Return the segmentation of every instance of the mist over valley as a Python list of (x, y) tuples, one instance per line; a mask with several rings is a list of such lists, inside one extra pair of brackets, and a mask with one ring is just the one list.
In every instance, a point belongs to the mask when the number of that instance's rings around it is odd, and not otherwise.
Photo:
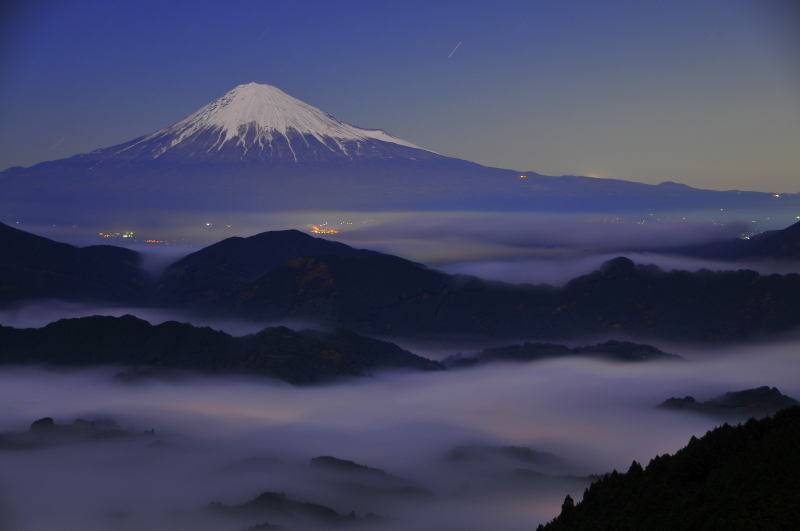
[[(112, 380), (113, 369), (58, 371), (7, 367), (0, 369), (2, 401), (7, 405), (0, 432), (26, 431), (32, 421), (47, 415), (62, 425), (77, 419), (111, 418), (137, 433), (154, 428), (156, 435), (143, 439), (78, 442), (30, 450), (0, 450), (4, 473), (3, 489), (9, 529), (29, 529), (69, 523), (67, 529), (197, 529), (238, 529), (234, 524), (201, 517), (210, 501), (241, 505), (266, 492), (283, 492), (288, 499), (325, 505), (344, 515), (354, 510), (360, 520), (370, 511), (386, 519), (369, 524), (376, 529), (450, 528), (454, 523), (467, 530), (497, 525), (507, 529), (524, 529), (553, 517), (567, 492), (578, 498), (590, 481), (579, 477), (627, 469), (632, 459), (645, 463), (657, 454), (672, 453), (717, 424), (716, 418), (658, 410), (655, 406), (670, 396), (692, 395), (701, 400), (768, 382), (790, 396), (800, 395), (797, 379), (797, 342), (735, 349), (698, 356), (690, 349), (679, 351), (689, 361), (618, 365), (596, 360), (566, 359), (425, 374), (375, 373), (372, 378), (320, 387), (295, 388), (278, 382), (226, 377), (191, 377), (175, 382), (154, 381), (136, 386)], [(395, 483), (333, 472), (321, 474), (308, 465), (311, 458), (327, 455), (380, 469), (399, 479)], [(481, 449), (513, 447), (558, 456), (556, 461), (496, 456)], [(421, 497), (392, 495), (383, 489), (410, 486), (426, 491)], [(477, 448), (478, 456), (460, 461), (446, 457), (458, 447)], [(348, 495), (341, 485), (357, 483), (375, 490), (372, 494)], [(156, 439), (165, 442), (164, 447), (150, 447)]]

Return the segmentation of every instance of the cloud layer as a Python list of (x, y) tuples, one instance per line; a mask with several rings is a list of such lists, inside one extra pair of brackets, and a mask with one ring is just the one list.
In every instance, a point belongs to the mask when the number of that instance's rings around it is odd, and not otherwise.
[[(138, 431), (152, 428), (169, 446), (156, 452), (137, 443), (78, 445), (20, 452), (0, 451), (0, 505), (12, 508), (6, 522), (8, 529), (198, 529), (194, 517), (210, 500), (239, 505), (265, 491), (285, 491), (290, 498), (329, 505), (341, 513), (374, 511), (392, 518), (386, 529), (450, 528), (481, 529), (495, 524), (509, 530), (528, 529), (556, 515), (565, 494), (580, 498), (585, 482), (550, 479), (520, 482), (513, 470), (527, 465), (508, 463), (455, 466), (442, 458), (457, 445), (522, 446), (559, 455), (566, 464), (547, 473), (580, 474), (625, 470), (633, 459), (645, 462), (657, 454), (675, 451), (716, 424), (714, 419), (655, 410), (654, 406), (669, 397), (691, 395), (702, 401), (725, 392), (766, 385), (775, 386), (789, 396), (799, 397), (797, 342), (709, 351), (670, 349), (690, 359), (684, 363), (624, 365), (581, 360), (567, 360), (519, 365), (501, 365), (435, 374), (378, 374), (371, 378), (314, 388), (299, 388), (264, 380), (188, 378), (182, 381), (130, 387), (112, 382), (113, 370), (52, 372), (29, 368), (5, 368), (0, 371), (0, 400), (4, 405), (0, 432), (26, 430), (32, 420), (51, 415), (60, 424), (79, 418), (110, 417)], [(382, 469), (432, 492), (428, 500), (360, 498), (343, 494), (309, 469), (307, 460), (318, 455), (331, 455)], [(276, 458), (272, 465), (236, 467), (237, 463), (256, 456)]]

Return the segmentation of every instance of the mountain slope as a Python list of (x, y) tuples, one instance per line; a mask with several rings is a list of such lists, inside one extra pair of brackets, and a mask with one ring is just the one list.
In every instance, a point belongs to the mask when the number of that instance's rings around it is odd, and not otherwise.
[(760, 239), (738, 256), (740, 258), (754, 258), (771, 260), (790, 259), (796, 260), (800, 259), (800, 221), (788, 227), (771, 234), (767, 238)]
[(576, 505), (569, 495), (563, 504), (561, 514), (551, 522), (538, 528), (543, 531), (634, 530), (668, 531), (690, 529), (756, 529), (787, 530), (800, 528), (800, 406), (795, 406), (758, 421), (751, 419), (745, 425), (732, 426), (725, 424), (709, 432), (699, 440), (693, 436), (688, 445), (673, 455), (656, 456), (644, 470), (635, 460), (626, 474), (613, 473), (594, 483), (584, 492), (583, 500)]
[(609, 361), (626, 362), (665, 361), (663, 360), (675, 361), (685, 359), (677, 355), (666, 353), (651, 345), (611, 340), (604, 343), (591, 346), (570, 348), (563, 344), (540, 343), (528, 343), (488, 348), (480, 352), (466, 356), (459, 354), (443, 359), (442, 363), (449, 368), (463, 368), (498, 362), (529, 362), (571, 356), (587, 357)]
[(710, 341), (748, 338), (795, 329), (800, 325), (800, 274), (761, 276), (753, 271), (663, 271), (655, 266), (643, 266), (621, 257), (603, 264), (598, 271), (573, 279), (563, 287), (515, 285), (423, 269), (401, 258), (383, 255), (358, 259), (335, 256), (308, 257), (290, 261), (226, 296), (204, 310), (216, 315), (235, 316), (257, 320), (310, 319), (323, 325), (344, 327), (368, 334), (402, 335), (409, 334), (466, 334), (544, 339), (562, 339), (595, 334)]
[(670, 398), (658, 405), (659, 408), (691, 412), (697, 412), (724, 417), (762, 417), (788, 407), (800, 405), (797, 400), (783, 394), (775, 387), (762, 386), (762, 387), (734, 392), (729, 392), (705, 402), (697, 402), (691, 395), (683, 398)]
[(143, 278), (143, 271), (139, 269), (140, 257), (137, 252), (118, 247), (102, 245), (79, 248), (35, 235), (0, 223), (0, 306), (24, 300), (53, 298), (76, 301), (103, 301), (127, 303), (141, 302), (148, 294)]
[(138, 268), (124, 260), (139, 257), (127, 249), (99, 246), (79, 249), (0, 225), (0, 235), (9, 235), (0, 258), (3, 304), (46, 298), (85, 301), (104, 301), (146, 306), (176, 307), (213, 317), (242, 318), (258, 321), (310, 320), (326, 328), (344, 327), (360, 333), (390, 335), (461, 334), (551, 340), (598, 334), (681, 340), (728, 341), (790, 331), (800, 327), (800, 274), (760, 276), (756, 271), (664, 271), (655, 266), (637, 265), (623, 256), (605, 263), (597, 271), (571, 280), (564, 287), (517, 285), (436, 271), (398, 257), (352, 248), (292, 231), (265, 233), (249, 238), (230, 238), (175, 263), (156, 289), (141, 283)]
[(190, 324), (170, 321), (155, 325), (130, 315), (120, 317), (94, 316), (75, 319), (63, 319), (39, 329), (17, 329), (0, 325), (0, 364), (43, 364), (66, 367), (83, 367), (97, 365), (121, 365), (136, 369), (128, 376), (135, 377), (143, 371), (183, 370), (207, 373), (243, 374), (271, 376), (296, 385), (322, 382), (344, 376), (362, 376), (373, 370), (392, 368), (410, 370), (444, 370), (442, 365), (402, 349), (394, 344), (367, 337), (345, 330), (326, 332), (310, 330), (296, 331), (283, 327), (267, 328), (255, 334), (237, 337), (205, 327), (195, 327)]
[(659, 252), (670, 254), (678, 254), (702, 258), (724, 260), (740, 260), (744, 259), (767, 260), (800, 260), (800, 221), (784, 229), (768, 231), (752, 236), (748, 239), (735, 238), (726, 240), (716, 240), (708, 243), (661, 249)]
[(300, 163), (392, 157), (434, 157), (438, 155), (382, 131), (359, 128), (342, 121), (319, 109), (290, 96), (273, 86), (250, 83), (236, 87), (225, 95), (171, 126), (122, 145), (96, 151), (92, 154), (102, 159), (98, 164), (132, 163), (144, 163), (157, 159), (187, 162), (211, 162), (252, 161), (273, 163)]
[(155, 295), (160, 304), (179, 304), (212, 300), (222, 294), (232, 291), (235, 287), (251, 282), (287, 261), (307, 256), (332, 255), (360, 258), (381, 254), (374, 251), (355, 249), (339, 242), (325, 240), (295, 230), (265, 232), (247, 238), (235, 237), (229, 238), (204, 248), (181, 259), (167, 268)]

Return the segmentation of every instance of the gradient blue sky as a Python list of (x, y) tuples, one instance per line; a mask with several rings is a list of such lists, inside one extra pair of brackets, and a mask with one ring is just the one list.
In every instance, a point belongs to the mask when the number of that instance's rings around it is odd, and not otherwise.
[(488, 165), (556, 175), (577, 174), (655, 183), (671, 180), (702, 188), (800, 192), (800, 9), (794, 0), (564, 2), (370, 1), (365, 2), (295, 1), (26, 1), (6, 2), (0, 13), (0, 169), (60, 158), (120, 143), (172, 124), (243, 82), (269, 83), (356, 126), (384, 129), (397, 136), (440, 153)]

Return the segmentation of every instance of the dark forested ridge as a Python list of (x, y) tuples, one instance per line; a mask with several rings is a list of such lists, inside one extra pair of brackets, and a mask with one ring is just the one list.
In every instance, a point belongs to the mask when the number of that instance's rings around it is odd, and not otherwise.
[(325, 255), (336, 255), (354, 258), (362, 258), (381, 254), (374, 251), (353, 248), (339, 242), (324, 240), (296, 230), (263, 232), (247, 238), (231, 237), (187, 255), (168, 267), (154, 293), (154, 299), (159, 305), (173, 304), (208, 303), (240, 286), (253, 281), (275, 268), (288, 261), (302, 257)]
[(662, 402), (658, 407), (671, 410), (701, 413), (723, 417), (758, 417), (773, 413), (779, 410), (796, 405), (800, 405), (797, 400), (783, 394), (775, 387), (762, 386), (762, 387), (734, 392), (729, 392), (705, 402), (697, 402), (694, 397), (688, 396), (681, 398), (673, 397)]
[(794, 530), (800, 528), (800, 405), (778, 411), (774, 416), (735, 426), (723, 424), (699, 439), (692, 437), (687, 446), (672, 455), (656, 456), (644, 470), (635, 460), (626, 474), (613, 473), (594, 483), (584, 493), (583, 500), (577, 504), (567, 495), (561, 514), (551, 522), (538, 528), (543, 531), (624, 530), (643, 530), (656, 531), (710, 529), (729, 530)]
[(748, 248), (741, 253), (738, 257), (743, 258), (759, 258), (771, 260), (791, 259), (796, 260), (800, 259), (800, 222), (798, 222), (784, 229), (773, 233), (764, 238), (758, 239)]
[(12, 432), (0, 433), (0, 451), (9, 450), (29, 450), (61, 445), (79, 443), (88, 443), (104, 441), (126, 441), (143, 439), (152, 447), (156, 447), (164, 442), (156, 439), (154, 428), (140, 433), (132, 430), (124, 430), (114, 420), (107, 418), (96, 419), (91, 421), (83, 419), (76, 419), (70, 424), (58, 424), (50, 417), (44, 417), (33, 422), (27, 432)]
[(470, 356), (456, 355), (443, 359), (442, 363), (451, 368), (463, 368), (495, 362), (526, 362), (570, 356), (588, 357), (611, 361), (630, 362), (665, 360), (675, 361), (685, 359), (677, 355), (666, 353), (653, 346), (645, 344), (640, 344), (624, 341), (610, 340), (604, 343), (589, 346), (570, 348), (565, 345), (548, 343), (532, 343), (528, 342), (500, 347), (489, 348)]
[(79, 248), (28, 233), (0, 222), (0, 307), (17, 302), (39, 299), (58, 299), (87, 302), (117, 302), (131, 304), (143, 303), (148, 295), (148, 290), (144, 280), (144, 273), (138, 266), (141, 260), (140, 254), (117, 246), (99, 245)]
[(185, 370), (203, 373), (250, 374), (275, 377), (294, 384), (318, 383), (344, 376), (362, 376), (373, 370), (390, 368), (412, 370), (440, 370), (445, 368), (438, 363), (413, 354), (391, 343), (362, 336), (350, 331), (339, 329), (327, 332), (309, 330), (294, 331), (285, 327), (266, 328), (255, 334), (237, 337), (205, 327), (170, 321), (155, 326), (141, 319), (127, 315), (120, 318), (101, 316), (59, 320), (40, 329), (18, 329), (0, 326), (0, 364), (46, 364), (56, 366), (74, 366), (117, 365), (133, 368), (128, 376), (146, 375), (155, 370)]
[(752, 236), (747, 239), (737, 238), (718, 240), (706, 243), (667, 248), (658, 251), (669, 254), (676, 254), (716, 260), (766, 260), (771, 261), (794, 260), (800, 260), (800, 221), (784, 229), (767, 231)]
[(218, 315), (242, 317), (255, 320), (295, 318), (313, 319), (327, 326), (341, 326), (368, 334), (406, 335), (450, 333), (549, 339), (561, 339), (593, 334), (624, 333), (637, 337), (709, 341), (751, 338), (794, 329), (800, 325), (800, 274), (762, 276), (753, 271), (664, 271), (655, 266), (643, 266), (621, 257), (603, 264), (598, 271), (573, 279), (561, 289), (545, 285), (515, 285), (423, 269), (406, 260), (385, 255), (358, 259), (335, 256), (303, 258), (288, 262), (226, 297), (213, 311)]
[(296, 231), (264, 233), (248, 238), (230, 238), (177, 261), (156, 284), (143, 283), (144, 273), (134, 265), (140, 257), (129, 250), (103, 246), (79, 249), (2, 226), (0, 232), (5, 244), (0, 252), (0, 306), (43, 298), (97, 303), (101, 301), (138, 306), (176, 307), (207, 316), (264, 321), (303, 319), (327, 328), (347, 328), (363, 334), (393, 337), (427, 336), (451, 334), (555, 340), (591, 335), (627, 335), (632, 337), (692, 341), (730, 341), (755, 338), (800, 329), (800, 274), (761, 275), (754, 271), (664, 271), (653, 265), (638, 265), (623, 256), (609, 261), (592, 273), (575, 278), (560, 288), (544, 285), (517, 285), (431, 270), (402, 258), (356, 249), (334, 242), (327, 242)]

